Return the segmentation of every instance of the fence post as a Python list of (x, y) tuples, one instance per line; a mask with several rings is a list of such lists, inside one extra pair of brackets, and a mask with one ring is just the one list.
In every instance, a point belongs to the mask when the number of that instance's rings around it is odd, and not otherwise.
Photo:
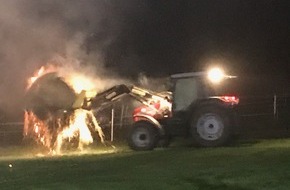
[(275, 93), (274, 97), (273, 106), (273, 115), (276, 120), (277, 112), (277, 97)]
[(121, 109), (120, 122), (120, 128), (124, 127), (123, 126), (123, 119), (124, 115), (123, 117), (124, 113), (124, 105), (123, 103)]
[(113, 142), (114, 136), (114, 108), (113, 106), (111, 113), (111, 142)]

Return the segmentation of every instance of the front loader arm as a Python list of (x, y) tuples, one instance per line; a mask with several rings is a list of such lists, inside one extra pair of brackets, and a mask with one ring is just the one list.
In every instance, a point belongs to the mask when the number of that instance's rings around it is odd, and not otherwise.
[(98, 94), (92, 98), (86, 99), (85, 98), (82, 107), (82, 108), (90, 110), (93, 109), (100, 109), (109, 105), (118, 100), (125, 95), (130, 93), (131, 91), (131, 87), (123, 84), (122, 85), (118, 85), (114, 86), (113, 87)]
[(145, 105), (151, 107), (155, 109), (150, 103), (152, 100), (157, 99), (166, 99), (155, 92), (153, 92), (149, 90), (134, 86), (124, 85), (126, 84), (122, 84), (120, 85), (113, 86), (113, 87), (98, 94), (91, 98), (87, 98), (86, 96), (86, 92), (84, 91), (80, 93), (75, 102), (73, 105), (73, 109), (79, 108), (88, 109), (86, 110), (96, 109), (100, 110), (125, 96), (125, 95), (129, 95), (133, 98)]

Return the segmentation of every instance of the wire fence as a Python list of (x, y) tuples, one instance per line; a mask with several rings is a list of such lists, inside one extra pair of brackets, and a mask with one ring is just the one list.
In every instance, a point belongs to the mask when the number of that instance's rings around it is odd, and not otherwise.
[(7, 145), (17, 145), (21, 144), (23, 137), (23, 122), (6, 122), (4, 123), (0, 123), (0, 145), (4, 146)]
[[(106, 134), (105, 138), (109, 141), (113, 141), (116, 139), (120, 140), (121, 139), (125, 137), (125, 134), (123, 134), (123, 130), (124, 131), (131, 125), (133, 120), (132, 116), (126, 116), (125, 114), (119, 115), (115, 114), (113, 108), (112, 111), (111, 120), (108, 121), (104, 123), (101, 123), (100, 126)], [(4, 123), (0, 123), (0, 146), (15, 145), (19, 145), (22, 143), (24, 136), (23, 137), (24, 122), (2, 122)]]
[[(241, 119), (240, 121), (242, 126), (242, 134), (244, 131), (248, 135), (255, 133), (261, 133), (261, 135), (270, 129), (273, 129), (271, 133), (278, 131), (277, 129), (282, 129), (283, 133), (289, 133), (290, 134), (287, 130), (290, 129), (290, 96), (279, 96), (275, 95), (268, 97), (263, 96), (259, 97), (240, 97), (240, 103), (238, 112)], [(128, 128), (133, 122), (132, 114), (132, 110), (126, 104), (122, 104), (117, 105), (113, 105), (110, 109), (110, 111), (106, 113), (107, 120), (104, 122), (100, 122), (100, 126), (106, 131), (106, 140), (114, 141), (115, 139), (120, 140), (118, 139), (124, 138)], [(21, 144), (23, 137), (23, 122), (5, 122), (0, 124), (0, 145), (12, 145)]]

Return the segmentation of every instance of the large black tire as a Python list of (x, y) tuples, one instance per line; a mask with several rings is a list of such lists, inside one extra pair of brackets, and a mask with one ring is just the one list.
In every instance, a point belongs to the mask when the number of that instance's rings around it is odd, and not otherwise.
[(191, 123), (191, 132), (194, 139), (198, 144), (199, 145), (206, 147), (214, 147), (221, 146), (227, 143), (229, 140), (231, 136), (231, 130), (230, 125), (229, 118), (225, 110), (216, 106), (211, 105), (207, 105), (199, 108), (193, 115)]
[(158, 130), (150, 123), (145, 121), (141, 121), (133, 124), (132, 128), (130, 131), (128, 139), (128, 143), (130, 148), (137, 151), (143, 151), (152, 150), (155, 148), (158, 141)]

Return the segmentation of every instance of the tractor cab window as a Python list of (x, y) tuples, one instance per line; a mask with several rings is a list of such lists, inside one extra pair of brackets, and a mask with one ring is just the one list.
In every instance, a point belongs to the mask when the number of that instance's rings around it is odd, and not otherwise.
[(178, 111), (185, 110), (192, 102), (198, 98), (197, 85), (197, 81), (193, 78), (180, 78), (175, 81), (175, 87), (173, 91), (174, 102), (173, 109), (174, 111)]

